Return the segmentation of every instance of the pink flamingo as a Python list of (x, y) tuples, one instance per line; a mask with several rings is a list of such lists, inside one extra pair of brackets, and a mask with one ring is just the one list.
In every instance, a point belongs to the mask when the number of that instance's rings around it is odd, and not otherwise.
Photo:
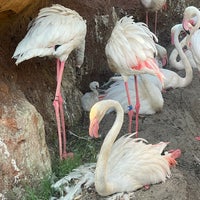
[(145, 7), (146, 11), (146, 23), (148, 26), (148, 12), (150, 11), (155, 12), (155, 27), (154, 32), (156, 35), (157, 25), (157, 17), (158, 19), (157, 14), (158, 10), (165, 9), (166, 9), (167, 6), (166, 1), (167, 0), (140, 0), (143, 6)]
[(95, 187), (98, 194), (105, 196), (121, 192), (130, 192), (151, 184), (154, 184), (167, 181), (165, 180), (171, 176), (170, 166), (171, 167), (176, 165), (176, 158), (180, 157), (181, 153), (180, 149), (170, 151), (164, 155), (160, 155), (169, 142), (161, 142), (157, 144), (148, 144), (146, 140), (142, 138), (131, 138), (135, 134), (125, 135), (116, 140), (122, 126), (124, 118), (123, 108), (121, 107), (119, 102), (112, 100), (103, 100), (98, 102), (91, 108), (90, 115), (90, 120), (89, 133), (91, 137), (98, 138), (99, 125), (105, 114), (110, 108), (114, 108), (116, 111), (116, 118), (113, 125), (107, 134), (101, 147), (96, 166), (95, 173)]
[(157, 40), (156, 36), (152, 33), (144, 23), (135, 23), (132, 16), (125, 16), (119, 20), (116, 24), (108, 41), (106, 46), (105, 51), (110, 69), (114, 72), (121, 74), (124, 80), (126, 92), (127, 93), (128, 105), (129, 113), (128, 111), (129, 119), (129, 127), (128, 131), (131, 133), (132, 120), (133, 114), (133, 109), (131, 103), (129, 91), (128, 86), (128, 80), (129, 76), (134, 75), (136, 95), (136, 103), (135, 107), (136, 113), (136, 138), (138, 131), (138, 117), (140, 105), (138, 93), (137, 79), (136, 74), (142, 74), (147, 73), (152, 75), (156, 75), (160, 80), (163, 84), (163, 75), (160, 71), (157, 65), (154, 57), (157, 53), (155, 43), (153, 39)]
[(63, 72), (66, 60), (73, 49), (77, 49), (77, 65), (79, 68), (82, 64), (84, 59), (85, 42), (86, 30), (86, 21), (75, 11), (65, 7), (58, 4), (56, 4), (51, 7), (41, 9), (38, 15), (29, 25), (29, 30), (25, 37), (18, 45), (14, 53), (13, 58), (17, 59), (15, 64), (18, 64), (24, 61), (37, 56), (41, 57), (46, 56), (53, 56), (57, 58), (57, 84), (55, 98), (53, 104), (55, 110), (58, 133), (59, 143), (59, 154), (61, 159), (73, 156), (73, 153), (67, 153), (66, 148), (66, 136), (64, 115), (63, 104), (63, 99), (60, 92), (61, 88), (61, 84)]

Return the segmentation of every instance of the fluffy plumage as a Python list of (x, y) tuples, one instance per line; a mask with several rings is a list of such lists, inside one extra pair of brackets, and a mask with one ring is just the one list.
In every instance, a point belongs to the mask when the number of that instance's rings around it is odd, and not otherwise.
[[(37, 17), (29, 24), (28, 28), (28, 32), (22, 41), (18, 45), (12, 57), (16, 59), (16, 64), (37, 56), (41, 57), (46, 56), (54, 56), (62, 61), (66, 61), (71, 51), (77, 48), (79, 49), (77, 56), (77, 65), (80, 66), (83, 62), (85, 46), (86, 25), (86, 21), (75, 11), (65, 7), (58, 4), (56, 4), (51, 7), (41, 9)], [(57, 48), (54, 47), (58, 44)]]
[[(119, 74), (123, 77), (125, 85), (127, 95), (129, 110), (128, 114), (129, 116), (129, 126), (128, 131), (131, 132), (133, 112), (133, 108), (130, 97), (128, 86), (128, 77), (132, 75), (143, 74), (148, 73), (157, 76), (163, 83), (163, 76), (158, 67), (154, 56), (157, 55), (157, 51), (154, 40), (157, 41), (156, 37), (148, 28), (144, 23), (139, 22), (135, 23), (132, 16), (125, 16), (115, 23), (116, 24), (106, 45), (105, 51), (107, 58), (108, 63), (111, 70)], [(136, 127), (135, 129), (138, 133), (138, 117), (140, 105), (139, 100), (137, 89), (137, 77), (135, 76), (136, 103), (135, 107), (136, 113)]]
[(90, 136), (94, 137), (98, 137), (99, 124), (102, 119), (109, 108), (113, 107), (116, 111), (117, 115), (114, 123), (112, 127), (109, 131), (102, 145), (99, 155), (96, 167), (95, 176), (95, 187), (97, 191), (100, 195), (105, 196), (110, 195), (117, 192), (127, 192), (136, 190), (146, 185), (153, 184), (166, 181), (166, 178), (169, 178), (171, 174), (170, 170), (170, 166), (175, 165), (176, 163), (175, 159), (180, 156), (181, 152), (178, 150), (172, 152), (166, 155), (161, 155), (161, 153), (168, 143), (162, 142), (155, 145), (148, 144), (146, 140), (141, 138), (134, 139), (132, 138), (133, 134), (123, 136), (115, 142), (120, 130), (123, 123), (124, 115), (123, 109), (117, 101), (109, 100), (102, 100), (93, 106), (90, 112), (90, 123), (89, 132)]

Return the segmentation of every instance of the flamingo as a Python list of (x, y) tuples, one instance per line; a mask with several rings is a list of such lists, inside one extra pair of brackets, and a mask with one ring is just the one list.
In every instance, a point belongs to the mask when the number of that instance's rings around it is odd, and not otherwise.
[[(166, 69), (160, 69), (165, 78), (164, 79), (164, 84), (163, 88), (161, 83), (158, 78), (149, 74), (140, 74), (138, 81), (138, 91), (140, 98), (140, 106), (139, 114), (153, 114), (157, 112), (162, 110), (164, 101), (162, 95), (162, 89), (179, 88), (188, 86), (191, 82), (193, 78), (193, 72), (192, 67), (187, 57), (183, 51), (182, 47), (179, 41), (179, 34), (183, 29), (181, 24), (173, 26), (171, 30), (172, 36), (172, 41), (174, 41), (176, 51), (177, 51), (180, 56), (183, 65), (185, 69), (185, 77), (179, 76), (176, 72)], [(121, 105), (125, 113), (127, 113), (126, 104), (126, 94), (123, 88), (123, 78), (120, 76), (110, 78), (114, 83), (110, 85), (110, 87), (104, 91), (104, 95), (103, 99), (105, 100), (110, 99), (118, 101)], [(134, 88), (129, 88), (130, 95), (131, 99), (135, 99), (136, 93)], [(131, 75), (128, 81), (128, 84), (133, 81), (134, 77)], [(109, 112), (114, 110), (110, 109)]]
[(139, 103), (139, 98), (137, 89), (137, 74), (141, 74), (148, 73), (157, 76), (163, 83), (163, 76), (158, 67), (155, 60), (154, 56), (157, 52), (154, 40), (153, 39), (157, 40), (157, 38), (148, 28), (144, 23), (139, 22), (135, 23), (132, 16), (125, 16), (120, 19), (116, 24), (106, 45), (105, 50), (109, 67), (110, 67), (111, 71), (121, 74), (124, 80), (126, 92), (127, 94), (129, 114), (129, 133), (131, 133), (131, 129), (133, 113), (130, 97), (128, 89), (128, 76), (134, 75), (135, 79), (136, 99), (136, 104), (135, 108), (136, 112), (136, 133), (138, 133), (138, 117), (140, 104)]
[(184, 12), (183, 22), (183, 26), (184, 28), (189, 34), (187, 37), (186, 41), (187, 41), (186, 43), (189, 49), (190, 50), (191, 50), (194, 60), (199, 71), (200, 71), (200, 53), (198, 43), (199, 45), (200, 39), (200, 29), (199, 31), (200, 23), (200, 10), (193, 6), (190, 6), (186, 8)]
[(78, 68), (82, 65), (84, 58), (85, 43), (86, 29), (86, 21), (75, 11), (58, 4), (55, 4), (50, 7), (48, 7), (41, 9), (37, 17), (29, 24), (29, 28), (28, 32), (22, 41), (18, 45), (13, 55), (13, 58), (17, 59), (16, 62), (17, 65), (22, 62), (29, 59), (37, 56), (41, 57), (48, 56), (53, 56), (57, 58), (57, 84), (55, 98), (53, 104), (55, 110), (58, 133), (59, 143), (59, 153), (60, 159), (71, 157), (74, 155), (71, 152), (67, 153), (66, 148), (66, 138), (65, 125), (63, 105), (63, 99), (61, 95), (61, 84), (63, 72), (66, 60), (71, 52), (75, 49), (77, 49), (77, 55), (76, 59)]
[(124, 113), (122, 108), (118, 102), (113, 100), (103, 100), (98, 102), (91, 108), (90, 115), (90, 120), (89, 133), (91, 137), (97, 138), (98, 134), (99, 124), (104, 116), (107, 110), (113, 107), (116, 111), (117, 115), (114, 123), (112, 127), (109, 131), (105, 138), (100, 151), (97, 162), (95, 172), (95, 186), (96, 190), (100, 195), (105, 196), (120, 192), (129, 192), (134, 191), (146, 185), (154, 184), (164, 182), (171, 176), (170, 167), (176, 165), (176, 159), (181, 155), (181, 151), (179, 149), (170, 151), (169, 154), (161, 155), (161, 153), (167, 145), (167, 142), (161, 142), (154, 145), (148, 144), (146, 140), (141, 138), (132, 138), (133, 134), (125, 135), (120, 138), (116, 141), (115, 140), (117, 137), (122, 126), (124, 118)]
[(89, 84), (89, 88), (90, 88), (92, 92), (88, 92), (84, 94), (81, 98), (81, 103), (84, 111), (88, 111), (89, 112), (91, 108), (95, 103), (99, 101), (99, 97), (98, 99), (99, 93), (97, 89), (99, 88), (99, 83), (96, 81), (94, 81)]
[(156, 35), (157, 27), (157, 12), (162, 9), (166, 9), (167, 5), (166, 7), (166, 0), (140, 0), (140, 1), (145, 8), (146, 10), (146, 23), (148, 26), (148, 13), (149, 11), (154, 12), (155, 12), (155, 27), (154, 32)]

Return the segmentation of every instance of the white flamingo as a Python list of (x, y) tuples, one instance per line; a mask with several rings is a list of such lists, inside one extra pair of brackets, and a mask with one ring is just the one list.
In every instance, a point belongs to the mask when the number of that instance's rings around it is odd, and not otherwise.
[(190, 34), (187, 36), (186, 43), (189, 49), (190, 50), (191, 50), (194, 60), (199, 71), (200, 71), (200, 54), (199, 45), (198, 45), (200, 42), (200, 29), (199, 31), (200, 23), (200, 10), (193, 6), (190, 6), (186, 8), (183, 15), (184, 15), (183, 20), (183, 26), (185, 30)]
[(97, 89), (99, 88), (99, 83), (96, 81), (91, 82), (89, 85), (89, 89), (90, 87), (91, 92), (88, 92), (84, 94), (81, 98), (81, 103), (84, 111), (85, 111), (89, 112), (91, 108), (95, 103), (99, 101), (99, 97), (98, 99), (99, 93)]
[[(182, 49), (182, 47), (179, 41), (179, 34), (183, 29), (181, 24), (172, 27), (171, 31), (176, 50), (180, 56), (182, 62), (185, 69), (185, 77), (179, 76), (176, 72), (166, 69), (160, 69), (165, 78), (164, 79), (164, 87), (162, 88), (161, 82), (159, 81), (157, 77), (147, 74), (141, 74), (138, 79), (138, 91), (140, 98), (140, 106), (139, 114), (153, 114), (157, 112), (162, 110), (164, 101), (162, 95), (162, 89), (186, 87), (190, 84), (193, 78), (193, 71), (191, 65)], [(104, 91), (104, 95), (103, 99), (105, 100), (110, 99), (119, 101), (126, 114), (128, 112), (127, 107), (126, 98), (126, 94), (123, 90), (123, 81), (122, 77), (118, 76), (119, 77), (112, 77), (110, 80), (114, 81), (114, 83), (110, 85), (110, 87)], [(136, 93), (134, 87), (130, 87), (129, 90), (131, 99), (135, 100)], [(131, 76), (128, 81), (129, 85), (133, 80), (134, 76)], [(113, 109), (109, 110), (113, 112)]]
[(133, 113), (130, 97), (128, 89), (128, 76), (134, 75), (135, 79), (136, 99), (136, 104), (135, 108), (136, 112), (136, 133), (138, 133), (138, 120), (139, 106), (140, 108), (139, 102), (139, 98), (137, 88), (137, 74), (142, 74), (147, 73), (158, 76), (162, 83), (163, 81), (163, 76), (158, 67), (155, 60), (154, 56), (157, 52), (155, 45), (154, 39), (157, 40), (156, 36), (152, 33), (144, 23), (135, 23), (132, 16), (126, 16), (117, 21), (117, 22), (108, 41), (106, 45), (105, 51), (110, 69), (114, 72), (121, 74), (124, 80), (128, 101), (129, 113), (128, 111), (129, 117), (129, 132), (131, 132), (132, 119)]
[(77, 49), (77, 65), (79, 68), (82, 64), (84, 59), (85, 42), (86, 30), (86, 21), (75, 11), (65, 7), (58, 4), (56, 4), (51, 7), (41, 9), (37, 17), (29, 24), (29, 28), (28, 32), (22, 41), (18, 45), (14, 53), (13, 58), (17, 59), (15, 64), (18, 64), (24, 61), (37, 56), (41, 57), (46, 56), (53, 56), (57, 58), (57, 84), (55, 98), (53, 104), (55, 111), (58, 131), (59, 143), (59, 150), (60, 158), (66, 158), (73, 155), (72, 153), (66, 153), (66, 137), (64, 116), (63, 105), (63, 101), (60, 90), (63, 72), (65, 63), (70, 53), (75, 49)]
[(117, 101), (109, 100), (102, 100), (93, 106), (90, 112), (90, 120), (89, 133), (91, 137), (97, 138), (98, 134), (99, 124), (107, 111), (109, 109), (113, 106), (116, 111), (117, 115), (114, 123), (112, 127), (109, 131), (105, 138), (101, 148), (96, 166), (95, 175), (95, 186), (96, 190), (100, 195), (105, 196), (120, 192), (129, 192), (134, 191), (146, 185), (155, 184), (161, 182), (165, 182), (167, 177), (168, 179), (171, 174), (170, 170), (170, 166), (174, 166), (176, 163), (176, 159), (181, 155), (181, 151), (178, 149), (169, 153), (165, 155), (161, 155), (161, 153), (167, 145), (169, 143), (163, 142), (154, 145), (148, 144), (146, 140), (141, 138), (137, 138), (133, 139), (132, 137), (134, 134), (123, 136), (115, 142), (123, 123), (124, 117), (124, 113), (122, 108)]
[(166, 8), (166, 0), (140, 0), (140, 1), (145, 8), (146, 10), (146, 23), (148, 26), (148, 13), (149, 11), (154, 12), (155, 12), (155, 27), (154, 32), (156, 35), (157, 25), (157, 12), (162, 9), (165, 8)]

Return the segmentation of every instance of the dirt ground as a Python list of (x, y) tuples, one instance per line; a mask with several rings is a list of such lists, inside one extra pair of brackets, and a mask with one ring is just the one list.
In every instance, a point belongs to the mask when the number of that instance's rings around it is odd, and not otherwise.
[[(178, 165), (172, 169), (172, 177), (164, 183), (151, 186), (149, 190), (142, 189), (135, 192), (135, 196), (130, 199), (161, 200), (196, 200), (200, 199), (200, 141), (195, 140), (195, 136), (200, 136), (200, 91), (199, 87), (200, 83), (200, 75), (198, 71), (194, 69), (194, 77), (192, 82), (188, 87), (169, 90), (163, 93), (164, 101), (164, 106), (162, 112), (150, 116), (141, 116), (139, 122), (139, 137), (145, 138), (150, 143), (156, 143), (162, 141), (169, 142), (171, 143), (167, 146), (167, 150), (180, 148), (182, 152), (181, 156), (178, 160)], [(113, 121), (115, 118), (115, 114), (111, 113), (104, 118), (100, 126), (100, 133), (106, 134), (112, 125)], [(91, 190), (84, 192), (82, 199), (86, 200), (91, 199), (105, 199), (97, 195), (93, 187)], [(126, 114), (121, 133), (126, 133), (128, 128), (128, 119)], [(179, 71), (180, 76), (184, 76), (184, 71)]]

